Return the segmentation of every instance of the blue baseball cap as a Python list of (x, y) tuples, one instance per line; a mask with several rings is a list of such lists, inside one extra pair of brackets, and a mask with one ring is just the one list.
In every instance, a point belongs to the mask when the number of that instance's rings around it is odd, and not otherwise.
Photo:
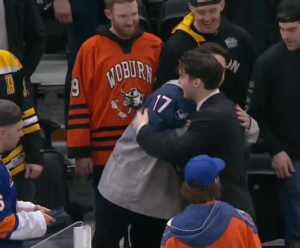
[(187, 164), (184, 171), (184, 179), (187, 184), (190, 188), (197, 189), (214, 183), (217, 177), (219, 172), (224, 169), (225, 165), (225, 163), (222, 159), (216, 158), (212, 158), (208, 156), (204, 155), (200, 155), (191, 159)]

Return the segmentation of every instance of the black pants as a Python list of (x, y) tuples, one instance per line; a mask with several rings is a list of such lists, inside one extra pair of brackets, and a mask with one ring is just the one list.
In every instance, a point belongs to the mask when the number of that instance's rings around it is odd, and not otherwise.
[(129, 237), (132, 248), (160, 248), (160, 244), (167, 220), (154, 218), (135, 213), (111, 203), (99, 194), (96, 200), (97, 200), (96, 206), (98, 206), (97, 212), (99, 220), (97, 221), (94, 236), (93, 248), (119, 248), (119, 242), (128, 232), (129, 225), (131, 225)]

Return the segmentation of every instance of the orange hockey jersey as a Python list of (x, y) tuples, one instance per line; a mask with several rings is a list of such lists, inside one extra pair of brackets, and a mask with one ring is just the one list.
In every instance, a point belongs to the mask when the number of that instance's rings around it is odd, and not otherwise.
[(122, 40), (109, 31), (109, 27), (101, 27), (97, 30), (98, 34), (86, 41), (78, 52), (72, 75), (72, 81), (67, 135), (68, 153), (69, 158), (83, 158), (92, 157), (94, 165), (99, 166), (105, 165), (116, 143), (126, 128), (131, 122), (135, 114), (137, 109), (146, 97), (151, 93), (156, 72), (159, 58), (162, 47), (162, 43), (160, 39), (153, 35), (139, 30), (133, 38), (126, 40)]
[(161, 248), (262, 248), (261, 243), (257, 231), (257, 229), (249, 214), (235, 208), (224, 202), (218, 201), (213, 201), (206, 204), (191, 205), (187, 207), (183, 213), (175, 217), (169, 221), (166, 228), (162, 239)]

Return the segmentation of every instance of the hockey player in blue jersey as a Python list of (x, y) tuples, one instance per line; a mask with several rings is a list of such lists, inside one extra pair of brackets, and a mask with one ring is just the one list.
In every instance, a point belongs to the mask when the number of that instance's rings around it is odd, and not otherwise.
[[(136, 133), (131, 123), (118, 141), (106, 165), (98, 187), (100, 193), (96, 198), (96, 205), (98, 208), (101, 222), (96, 224), (101, 233), (97, 233), (97, 247), (106, 248), (115, 248), (119, 247), (119, 241), (127, 232), (127, 227), (131, 224), (130, 239), (132, 247), (155, 248), (160, 246), (161, 237), (168, 219), (178, 214), (182, 211), (183, 207), (182, 199), (180, 193), (181, 179), (174, 166), (150, 156), (141, 149), (136, 141)], [(163, 86), (153, 93), (143, 107), (147, 108), (148, 110), (150, 124), (162, 135), (180, 135), (180, 132), (184, 131), (188, 116), (194, 112), (196, 107), (194, 103), (183, 98), (183, 91), (177, 79), (168, 82)], [(213, 49), (209, 53), (214, 55), (225, 69), (226, 65), (226, 50), (217, 46), (208, 43), (198, 48), (200, 52), (207, 52), (210, 45)]]
[[(16, 189), (10, 173), (1, 160), (0, 163), (0, 248), (23, 248), (22, 241), (23, 240), (40, 237), (46, 234), (47, 226), (54, 222), (54, 219), (47, 214), (51, 211), (50, 210), (40, 206), (35, 205), (30, 202), (17, 201)], [(1, 99), (0, 102), (0, 153), (10, 150), (15, 148), (20, 139), (23, 135), (23, 127), (22, 114), (19, 107), (14, 103), (10, 101)]]

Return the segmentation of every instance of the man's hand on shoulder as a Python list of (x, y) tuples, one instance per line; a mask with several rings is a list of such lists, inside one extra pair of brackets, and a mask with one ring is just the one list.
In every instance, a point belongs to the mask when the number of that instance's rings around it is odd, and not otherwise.
[(191, 120), (187, 120), (186, 125), (187, 130), (189, 128), (191, 124)]
[(79, 158), (75, 160), (76, 171), (78, 172), (82, 175), (84, 176), (88, 176), (92, 173), (93, 169), (93, 163), (92, 158)]
[(250, 129), (251, 125), (251, 119), (249, 115), (238, 105), (236, 105), (236, 112), (241, 125), (242, 126), (247, 129)]
[(72, 18), (72, 14), (70, 2), (69, 0), (55, 0), (54, 2), (54, 6), (55, 16), (58, 21), (65, 24), (70, 24), (73, 22)]
[(133, 121), (133, 126), (136, 131), (137, 134), (139, 131), (143, 126), (148, 124), (149, 122), (149, 120), (148, 109), (146, 109), (138, 111), (136, 115), (134, 120)]
[(27, 163), (26, 165), (25, 178), (32, 178), (32, 179), (36, 178), (41, 175), (43, 168), (41, 165), (35, 164), (31, 164)]

